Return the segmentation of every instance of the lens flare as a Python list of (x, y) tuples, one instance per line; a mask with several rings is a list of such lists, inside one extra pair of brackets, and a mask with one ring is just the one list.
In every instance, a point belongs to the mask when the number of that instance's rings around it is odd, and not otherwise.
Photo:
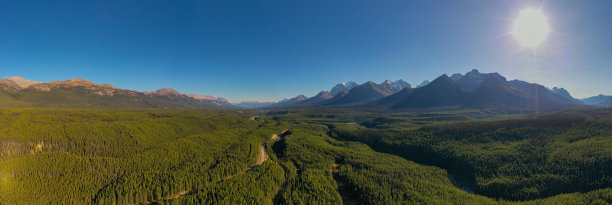
[(527, 47), (534, 48), (539, 45), (546, 40), (547, 36), (550, 31), (546, 16), (540, 11), (535, 9), (529, 8), (521, 11), (518, 18), (514, 20), (513, 35), (519, 42), (522, 46)]

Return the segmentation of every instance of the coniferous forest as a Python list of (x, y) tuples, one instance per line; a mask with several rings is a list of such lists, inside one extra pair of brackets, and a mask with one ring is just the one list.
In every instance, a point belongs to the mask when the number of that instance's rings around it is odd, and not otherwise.
[(612, 204), (612, 89), (612, 0), (589, 1), (563, 0), (328, 1), (126, 0), (113, 1), (69, 0), (0, 0), (0, 116), (0, 205), (424, 205), (601, 205)]
[(268, 112), (245, 110), (91, 109), (1, 109), (0, 116), (0, 204), (450, 204), (608, 204), (612, 202), (612, 111), (603, 109), (512, 115), (476, 115), (472, 112), (379, 114), (327, 110), (328, 115), (317, 115), (321, 111), (308, 109)]

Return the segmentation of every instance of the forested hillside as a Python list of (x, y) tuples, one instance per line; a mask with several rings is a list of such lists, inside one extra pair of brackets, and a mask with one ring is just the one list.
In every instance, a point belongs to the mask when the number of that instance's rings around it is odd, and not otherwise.
[(495, 198), (514, 200), (527, 200), (552, 196), (563, 193), (585, 192), (601, 188), (612, 187), (612, 117), (610, 111), (590, 111), (586, 113), (554, 113), (523, 120), (507, 120), (488, 122), (476, 122), (434, 125), (413, 129), (382, 129), (347, 126), (336, 127), (331, 134), (338, 139), (364, 142), (376, 150), (397, 155), (416, 162), (446, 168), (453, 178), (467, 181), (468, 186), (476, 193)]
[[(405, 122), (415, 119), (424, 120), (436, 115), (424, 114), (393, 118), (401, 121), (384, 120), (372, 113), (327, 112), (338, 121), (329, 122), (317, 121), (316, 115), (301, 121), (298, 114), (285, 112), (265, 114), (256, 111), (180, 110), (151, 109), (135, 110), (1, 109), (0, 114), (0, 204), (303, 204), (587, 204), (612, 204), (612, 191), (610, 183), (610, 124), (612, 117), (610, 111), (594, 110), (579, 114), (556, 113), (513, 120), (473, 120), (469, 123), (453, 122), (470, 120), (463, 117), (453, 118), (454, 114), (442, 115), (446, 123), (430, 123), (424, 126)], [(369, 127), (339, 121), (358, 120)], [(257, 161), (263, 155), (265, 162)]]

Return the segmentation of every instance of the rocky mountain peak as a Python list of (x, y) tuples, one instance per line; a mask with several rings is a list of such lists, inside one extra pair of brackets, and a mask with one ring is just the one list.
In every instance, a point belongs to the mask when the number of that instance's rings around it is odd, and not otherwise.
[(417, 87), (417, 88), (425, 86), (430, 83), (428, 80), (424, 80), (424, 81), (420, 83)]
[(460, 74), (460, 73), (456, 73), (454, 74), (450, 77), (453, 81), (457, 81), (461, 79), (462, 77), (463, 79), (463, 75)]
[(358, 84), (352, 81), (348, 81), (340, 84), (335, 85), (330, 91), (331, 95), (334, 96), (338, 94), (344, 93), (345, 92), (357, 86), (358, 86)]
[(14, 76), (12, 77), (5, 77), (3, 81), (4, 81), (4, 84), (8, 84), (7, 85), (12, 87), (12, 88), (17, 90), (24, 89), (32, 85), (39, 84), (43, 82), (31, 81), (19, 76)]
[(145, 94), (149, 94), (162, 96), (177, 95), (182, 95), (179, 92), (171, 88), (164, 88), (150, 92), (146, 92)]

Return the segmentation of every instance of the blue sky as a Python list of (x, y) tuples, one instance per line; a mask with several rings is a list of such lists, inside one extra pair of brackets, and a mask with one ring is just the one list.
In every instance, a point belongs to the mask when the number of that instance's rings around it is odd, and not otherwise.
[[(350, 80), (358, 82), (404, 79), (414, 85), (424, 80), (431, 80), (442, 74), (463, 73), (475, 68), (483, 72), (498, 72), (510, 79), (518, 79), (550, 86), (561, 86), (577, 97), (586, 97), (602, 93), (612, 95), (612, 29), (610, 25), (612, 1), (432, 1), (289, 1), (285, 0), (247, 1), (145, 1), (115, 0), (69, 1), (36, 1), (0, 1), (0, 76), (19, 76), (38, 81), (64, 80), (79, 77), (98, 83), (109, 83), (121, 88), (145, 91), (168, 87), (187, 93), (210, 94), (227, 98), (234, 102), (242, 100), (276, 100), (302, 94), (311, 96), (322, 90), (328, 90), (335, 84)], [(514, 20), (521, 10), (528, 7), (541, 8), (547, 17), (553, 33), (535, 50), (523, 48), (510, 34)]]

